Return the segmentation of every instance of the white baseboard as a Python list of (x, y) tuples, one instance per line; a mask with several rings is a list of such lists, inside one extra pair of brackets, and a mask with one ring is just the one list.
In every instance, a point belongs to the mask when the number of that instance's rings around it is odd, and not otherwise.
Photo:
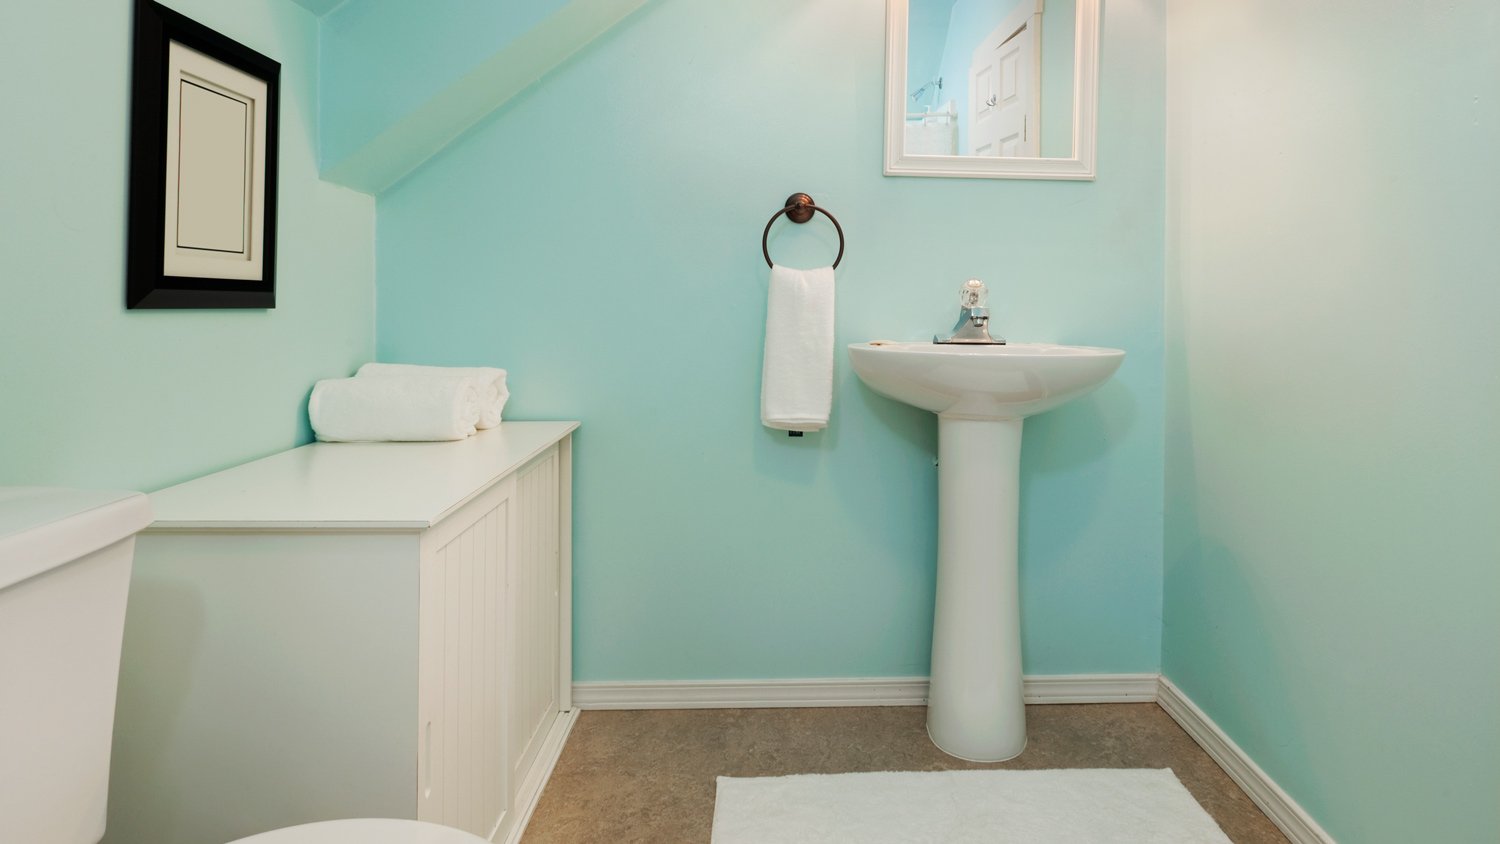
[(1214, 760), (1247, 794), (1293, 844), (1334, 844), (1334, 840), (1230, 738), (1169, 679), (1160, 677), (1157, 702)]
[(1027, 704), (1113, 703), (1150, 702), (1156, 701), (1158, 674), (1083, 674), (1079, 675), (1037, 675), (1024, 677), (1024, 699)]
[[(660, 709), (878, 706), (924, 705), (926, 701), (927, 677), (900, 678), (845, 678), (790, 680), (603, 682), (576, 682), (573, 686), (573, 704), (580, 709)], [(1096, 674), (1092, 675), (1045, 675), (1024, 677), (1024, 695), (1027, 703), (1151, 702), (1156, 701), (1158, 674)]]
[[(539, 750), (537, 759), (532, 765), (518, 793), (513, 811), (517, 812), (516, 821), (504, 835), (502, 840), (507, 844), (519, 844), (535, 809), (540, 800), (542, 792), (554, 769), (578, 716), (578, 708), (562, 711), (555, 719)], [(505, 825), (503, 819), (501, 825), (490, 836), (491, 841), (498, 839)]]

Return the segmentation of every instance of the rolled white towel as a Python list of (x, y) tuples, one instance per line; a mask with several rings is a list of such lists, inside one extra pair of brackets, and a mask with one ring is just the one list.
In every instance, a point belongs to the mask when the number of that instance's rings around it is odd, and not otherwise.
[(370, 362), (361, 366), (355, 377), (419, 376), (472, 377), (480, 387), (480, 418), (476, 427), (481, 430), (494, 427), (500, 423), (503, 409), (509, 395), (506, 370), (492, 367), (448, 367)]
[(309, 402), (309, 416), (317, 439), (330, 442), (411, 441), (437, 441), (460, 440), (475, 433), (480, 411), (479, 391), (473, 379), (465, 377), (389, 376), (374, 378), (350, 378), (322, 380), (315, 384)]

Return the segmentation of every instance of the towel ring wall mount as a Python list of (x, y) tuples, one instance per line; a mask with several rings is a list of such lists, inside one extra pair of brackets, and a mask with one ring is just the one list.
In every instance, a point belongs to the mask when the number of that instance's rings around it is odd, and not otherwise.
[(798, 192), (787, 198), (783, 207), (772, 215), (763, 232), (762, 245), (763, 255), (769, 267), (775, 266), (769, 254), (768, 239), (771, 228), (778, 217), (785, 215), (792, 223), (803, 224), (811, 220), (816, 212), (824, 214), (834, 226), (839, 236), (839, 249), (836, 257), (832, 264), (833, 268), (837, 269), (844, 253), (845, 239), (842, 227), (834, 216), (825, 209), (817, 205), (809, 194)]

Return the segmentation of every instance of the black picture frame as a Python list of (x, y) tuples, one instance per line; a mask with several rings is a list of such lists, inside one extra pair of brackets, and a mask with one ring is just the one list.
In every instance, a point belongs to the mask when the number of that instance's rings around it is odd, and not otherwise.
[[(276, 224), (280, 88), (280, 63), (181, 14), (150, 0), (135, 0), (126, 281), (127, 309), (275, 308)], [(245, 202), (250, 214), (260, 214), (258, 279), (212, 277), (208, 274), (170, 275), (165, 268), (168, 160), (169, 51), (173, 42), (266, 83), (261, 203), (257, 209), (248, 197)], [(256, 245), (253, 239), (247, 238), (246, 253)]]

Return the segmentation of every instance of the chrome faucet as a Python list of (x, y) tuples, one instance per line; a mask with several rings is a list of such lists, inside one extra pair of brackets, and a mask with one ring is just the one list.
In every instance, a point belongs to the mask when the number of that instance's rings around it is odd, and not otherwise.
[(959, 318), (951, 333), (947, 337), (935, 335), (933, 342), (939, 344), (1003, 345), (1006, 341), (1002, 338), (993, 338), (988, 330), (989, 312), (987, 305), (987, 289), (983, 282), (978, 279), (969, 279), (961, 289), (960, 313)]

